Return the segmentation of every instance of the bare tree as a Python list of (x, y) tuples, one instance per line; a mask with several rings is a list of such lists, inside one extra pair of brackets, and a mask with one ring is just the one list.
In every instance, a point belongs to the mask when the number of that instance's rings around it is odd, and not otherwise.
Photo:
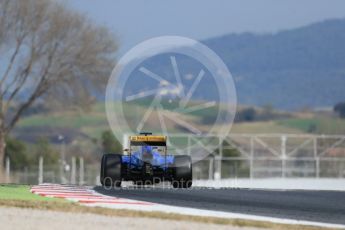
[(11, 131), (25, 111), (37, 101), (49, 99), (48, 95), (62, 95), (77, 102), (78, 99), (89, 100), (91, 96), (90, 92), (95, 88), (103, 86), (110, 72), (114, 62), (114, 55), (117, 48), (114, 37), (106, 28), (94, 25), (88, 18), (70, 10), (60, 4), (50, 0), (0, 0), (0, 109), (0, 174), (3, 170), (3, 165), (5, 145), (5, 136)]

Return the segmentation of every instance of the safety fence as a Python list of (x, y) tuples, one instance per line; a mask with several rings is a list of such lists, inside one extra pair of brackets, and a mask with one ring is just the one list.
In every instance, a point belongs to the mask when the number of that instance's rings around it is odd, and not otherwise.
[[(181, 135), (170, 135), (169, 151), (175, 154), (181, 154), (178, 149), (181, 149), (182, 141), (185, 146), (191, 145), (198, 143), (202, 140), (207, 144), (202, 144), (197, 148), (184, 148), (183, 153), (188, 154), (194, 159), (193, 166), (193, 175), (194, 179), (207, 179), (248, 178), (345, 178), (345, 136), (315, 135), (271, 134), (234, 134), (230, 135), (225, 138), (215, 136), (199, 137), (179, 134)], [(93, 185), (99, 183), (99, 179), (100, 163), (85, 163), (83, 157), (70, 157), (70, 162), (62, 161), (56, 165), (49, 165), (44, 163), (44, 159), (41, 157), (35, 166), (25, 167), (21, 169), (11, 170), (11, 163), (9, 159), (6, 159), (5, 169), (6, 167), (4, 182), (27, 184), (34, 184), (46, 182), (52, 183), (75, 184), (84, 184)], [(198, 157), (203, 150), (202, 158)], [(180, 145), (173, 144), (174, 141)]]

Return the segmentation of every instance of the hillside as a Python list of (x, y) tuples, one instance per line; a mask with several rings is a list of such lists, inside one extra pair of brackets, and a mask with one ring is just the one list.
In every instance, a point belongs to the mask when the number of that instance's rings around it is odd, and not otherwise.
[[(231, 34), (202, 41), (219, 55), (229, 68), (233, 75), (237, 91), (239, 104), (260, 106), (269, 104), (276, 108), (286, 110), (297, 110), (303, 108), (331, 107), (338, 102), (344, 100), (345, 82), (345, 19), (336, 19), (322, 22), (291, 30), (283, 31), (273, 34), (264, 34), (260, 35), (248, 33), (240, 34)], [(168, 80), (174, 79), (168, 53), (141, 64)], [(200, 71), (200, 63), (196, 63), (189, 58), (173, 54), (176, 58), (184, 83), (187, 87), (191, 86), (193, 77)], [(127, 92), (133, 91), (138, 92), (138, 90), (153, 87), (145, 78), (141, 78), (140, 72), (135, 72), (135, 80), (128, 82), (131, 87), (127, 88)], [(202, 98), (216, 98), (216, 91), (210, 88), (213, 82), (206, 79), (201, 81), (199, 86)], [(134, 84), (141, 80), (140, 84)]]
[(279, 108), (286, 109), (296, 109), (304, 107), (324, 107), (333, 106), (336, 102), (344, 100), (345, 80), (345, 20), (331, 20), (288, 31), (284, 31), (274, 34), (255, 35), (250, 33), (237, 35), (232, 34), (203, 41), (220, 56), (228, 66), (234, 75), (240, 104), (249, 104), (260, 105), (269, 103)]

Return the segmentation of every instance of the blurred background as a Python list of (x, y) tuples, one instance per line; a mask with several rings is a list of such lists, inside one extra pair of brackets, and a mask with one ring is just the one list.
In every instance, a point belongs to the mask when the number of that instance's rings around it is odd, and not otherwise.
[[(215, 2), (185, 1), (164, 2), (156, 0), (142, 2), (101, 0), (96, 2), (76, 0), (0, 0), (0, 182), (34, 184), (45, 182), (91, 184), (98, 183), (100, 159), (104, 152), (122, 152), (123, 147), (110, 130), (105, 112), (104, 97), (107, 80), (118, 59), (136, 44), (152, 37), (166, 35), (186, 36), (202, 42), (218, 54), (232, 73), (237, 91), (238, 107), (231, 133), (223, 140), (216, 136), (212, 138), (218, 147), (208, 153), (207, 157), (193, 166), (195, 179), (272, 178), (345, 178), (345, 2), (340, 0), (326, 1), (322, 0), (262, 1), (219, 1)], [(202, 113), (195, 113), (186, 118), (195, 121), (201, 130), (206, 130), (214, 118), (213, 110)], [(171, 124), (173, 131), (172, 140), (184, 140), (185, 146), (196, 140), (194, 136), (188, 133), (181, 127)], [(133, 120), (139, 119), (137, 114), (148, 107), (147, 101), (139, 101), (130, 108), (133, 114)], [(194, 77), (189, 73), (196, 68), (195, 63), (186, 61), (183, 79), (187, 82)], [(164, 61), (155, 61), (155, 70), (164, 74), (170, 67)], [(200, 82), (201, 89), (207, 89), (209, 81)], [(210, 91), (205, 91), (204, 97), (217, 97)], [(146, 87), (144, 80), (140, 85)]]

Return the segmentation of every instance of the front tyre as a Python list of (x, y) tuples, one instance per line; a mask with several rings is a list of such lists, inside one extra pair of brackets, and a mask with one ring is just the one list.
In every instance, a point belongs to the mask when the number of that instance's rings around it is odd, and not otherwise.
[(122, 162), (122, 158), (120, 154), (104, 154), (102, 158), (101, 163), (100, 181), (103, 187), (104, 186), (108, 186), (121, 187), (121, 182), (122, 178), (121, 173)]
[(190, 188), (192, 185), (192, 164), (191, 157), (187, 155), (179, 155), (174, 157), (174, 165), (172, 185), (175, 188)]

